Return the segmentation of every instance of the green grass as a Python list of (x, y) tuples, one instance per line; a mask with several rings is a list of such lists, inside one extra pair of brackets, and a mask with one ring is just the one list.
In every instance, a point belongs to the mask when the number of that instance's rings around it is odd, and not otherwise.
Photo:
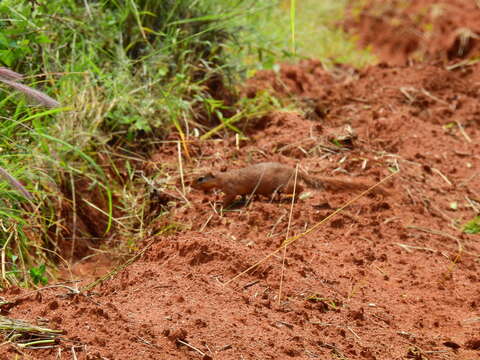
[[(4, 287), (10, 283), (35, 286), (54, 276), (55, 264), (68, 262), (76, 257), (76, 246), (86, 239), (114, 236), (127, 242), (148, 232), (148, 182), (137, 169), (153, 147), (154, 140), (163, 138), (174, 132), (184, 146), (184, 153), (189, 156), (187, 142), (195, 129), (203, 139), (241, 131), (241, 124), (281, 105), (272, 97), (264, 93), (253, 99), (236, 99), (237, 86), (246, 75), (260, 69), (270, 69), (282, 61), (295, 61), (304, 57), (317, 57), (326, 63), (339, 62), (360, 66), (372, 60), (365, 52), (358, 52), (350, 39), (333, 25), (341, 18), (345, 1), (313, 1), (195, 0), (110, 0), (94, 1), (54, 0), (37, 3), (3, 0), (0, 4), (0, 64), (25, 75), (24, 83), (46, 93), (60, 102), (61, 106), (47, 111), (5, 85), (0, 85), (0, 165), (15, 181), (19, 181), (34, 198), (30, 199), (8, 181), (0, 180), (0, 282)], [(87, 211), (98, 221), (93, 230), (81, 224)], [(215, 126), (201, 125), (205, 118)], [(128, 248), (135, 249), (137, 245), (128, 243)]]
[[(301, 58), (313, 58), (321, 60), (327, 66), (336, 63), (348, 64), (360, 68), (375, 62), (375, 58), (370, 51), (358, 49), (355, 38), (345, 33), (339, 24), (344, 15), (347, 0), (327, 0), (323, 1), (309, 0), (296, 1), (292, 0), (281, 0), (274, 6), (267, 7), (267, 11), (256, 12), (240, 20), (245, 28), (250, 30), (245, 35), (249, 44), (248, 53), (242, 54), (251, 70), (267, 68), (271, 68), (281, 60), (288, 60), (295, 61)], [(293, 11), (292, 5), (296, 6)]]
[(467, 222), (463, 227), (463, 232), (467, 233), (468, 234), (479, 234), (480, 232), (480, 216), (476, 216), (475, 218)]
[(335, 25), (340, 22), (344, 15), (344, 10), (347, 4), (347, 0), (325, 1), (303, 0), (297, 2), (298, 6), (296, 21), (297, 23), (297, 52), (300, 56), (311, 58), (326, 59), (327, 64), (332, 61), (344, 64), (348, 64), (360, 68), (368, 64), (375, 62), (375, 58), (369, 51), (359, 49), (355, 44), (355, 39), (344, 33), (342, 29)]

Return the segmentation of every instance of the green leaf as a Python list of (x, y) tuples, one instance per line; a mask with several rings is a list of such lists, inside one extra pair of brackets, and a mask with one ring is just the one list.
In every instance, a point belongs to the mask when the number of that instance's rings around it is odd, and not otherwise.
[(7, 48), (8, 50), (9, 46), (9, 42), (7, 38), (6, 38), (4, 34), (0, 33), (0, 47)]
[(13, 52), (9, 50), (0, 50), (0, 62), (3, 62), (5, 65), (11, 67), (15, 60), (15, 56)]
[(36, 37), (35, 42), (39, 44), (47, 44), (52, 42), (53, 41), (44, 34), (41, 34)]
[(43, 264), (37, 267), (32, 267), (29, 271), (29, 273), (35, 285), (41, 283), (45, 286), (48, 282), (48, 279), (44, 275), (46, 270), (46, 266), (47, 265)]
[(468, 234), (479, 234), (480, 232), (480, 216), (478, 216), (476, 217), (465, 224), (462, 231)]

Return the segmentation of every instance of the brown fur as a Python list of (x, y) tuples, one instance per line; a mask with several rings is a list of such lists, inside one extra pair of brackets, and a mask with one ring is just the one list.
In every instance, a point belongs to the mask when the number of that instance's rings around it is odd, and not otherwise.
[[(233, 170), (223, 173), (207, 174), (193, 181), (191, 185), (193, 188), (206, 191), (215, 188), (222, 190), (225, 195), (223, 203), (224, 207), (230, 205), (235, 199), (237, 195), (251, 195), (255, 194), (267, 196), (271, 196), (278, 192), (289, 194), (293, 194), (295, 183), (295, 169), (283, 164), (272, 162), (265, 162), (239, 169)], [(300, 180), (308, 187), (319, 189), (325, 188), (338, 191), (353, 190), (366, 190), (370, 185), (360, 182), (355, 182), (338, 178), (320, 177), (311, 177), (303, 172), (299, 171), (297, 175), (297, 181), (294, 193), (298, 194), (302, 192), (303, 188), (300, 184)]]

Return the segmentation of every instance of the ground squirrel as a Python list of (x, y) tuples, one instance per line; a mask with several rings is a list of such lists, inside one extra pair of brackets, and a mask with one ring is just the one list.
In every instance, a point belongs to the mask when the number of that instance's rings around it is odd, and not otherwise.
[[(194, 180), (191, 184), (192, 188), (206, 191), (217, 188), (223, 191), (225, 195), (223, 202), (224, 207), (229, 206), (235, 199), (237, 195), (251, 195), (255, 194), (267, 196), (271, 196), (278, 192), (288, 194), (293, 194), (295, 183), (295, 168), (275, 162), (265, 162), (239, 169), (233, 170), (223, 173), (209, 173), (201, 177)], [(365, 190), (371, 186), (364, 182), (328, 177), (312, 177), (299, 170), (297, 176), (297, 180), (295, 193), (299, 194), (304, 190), (300, 183), (302, 181), (307, 187), (319, 189), (328, 189), (341, 191), (356, 190)]]

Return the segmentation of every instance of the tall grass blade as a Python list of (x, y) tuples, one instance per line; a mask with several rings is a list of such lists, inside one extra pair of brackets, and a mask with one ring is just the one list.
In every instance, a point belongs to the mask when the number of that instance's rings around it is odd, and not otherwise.
[(26, 85), (10, 80), (0, 77), (0, 81), (6, 84), (34, 99), (38, 102), (48, 107), (53, 108), (60, 106), (60, 103), (52, 98), (46, 94), (38, 90), (36, 90)]
[(291, 0), (290, 3), (290, 22), (291, 38), (292, 54), (295, 55), (296, 53), (295, 34), (295, 14), (296, 4), (296, 0)]
[(0, 78), (17, 81), (22, 79), (23, 77), (24, 76), (20, 74), (9, 69), (4, 67), (0, 67)]
[(0, 167), (0, 175), (6, 179), (10, 184), (24, 195), (27, 199), (32, 200), (33, 200), (33, 197), (29, 191), (15, 178), (7, 172), (4, 168)]
[(105, 233), (109, 232), (111, 228), (113, 215), (113, 203), (112, 192), (108, 184), (108, 180), (106, 175), (102, 168), (96, 163), (94, 159), (76, 147), (63, 140), (44, 133), (35, 132), (36, 135), (45, 138), (63, 145), (69, 149), (76, 153), (83, 159), (89, 163), (101, 176), (105, 183), (98, 182), (100, 186), (105, 189), (107, 195), (108, 205), (108, 220), (107, 227)]

